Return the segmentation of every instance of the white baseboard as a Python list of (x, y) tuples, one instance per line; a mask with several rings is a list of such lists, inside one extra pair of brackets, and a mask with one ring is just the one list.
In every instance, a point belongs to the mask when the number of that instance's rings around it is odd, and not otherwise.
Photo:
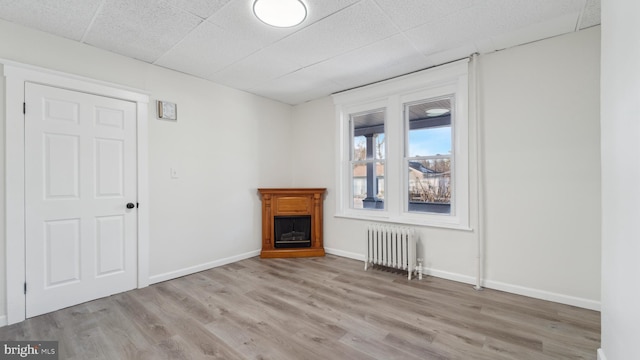
[(339, 249), (327, 248), (325, 246), (325, 251), (326, 253), (335, 255), (343, 257), (357, 260), (362, 261), (364, 261), (365, 257), (363, 254), (356, 253), (344, 251)]
[(598, 348), (600, 349), (597, 349), (597, 360), (607, 360), (607, 359), (602, 348)]
[[(591, 310), (600, 311), (601, 302), (557, 293), (516, 285), (490, 280), (485, 280), (481, 283), (483, 287), (538, 299), (574, 306)], [(428, 275), (464, 283), (475, 285), (477, 281), (475, 277), (433, 269), (426, 269), (422, 272)]]
[[(592, 310), (600, 311), (600, 302), (596, 301), (562, 294), (554, 293), (542, 290), (490, 280), (484, 280), (481, 286), (488, 288), (525, 296), (564, 304)], [(422, 272), (428, 275), (464, 283), (475, 285), (477, 281), (475, 277), (433, 269), (426, 269)]]
[(149, 283), (153, 284), (169, 280), (188, 275), (213, 268), (228, 264), (249, 258), (260, 255), (260, 250), (255, 250), (250, 252), (229, 257), (186, 268), (181, 269), (156, 275), (150, 276)]
[(429, 268), (423, 268), (423, 274), (436, 277), (468, 284), (475, 285), (476, 279), (471, 276), (454, 273), (435, 269)]
[(5, 315), (1, 315), (0, 318), (0, 327), (3, 327), (7, 325), (7, 316)]
[[(484, 280), (482, 283), (483, 287), (539, 299), (555, 302), (578, 307), (598, 311), (600, 311), (601, 304), (597, 301), (562, 294), (554, 293), (542, 290), (490, 280)], [(423, 274), (454, 281), (475, 285), (476, 281), (476, 277), (430, 268), (423, 268)], [(325, 248), (327, 253), (348, 258), (364, 261), (364, 255), (356, 253), (347, 252), (342, 250)]]
[(598, 301), (561, 294), (510, 284), (489, 280), (484, 281), (484, 285), (488, 288), (530, 297), (569, 305), (596, 311), (600, 311), (601, 303)]

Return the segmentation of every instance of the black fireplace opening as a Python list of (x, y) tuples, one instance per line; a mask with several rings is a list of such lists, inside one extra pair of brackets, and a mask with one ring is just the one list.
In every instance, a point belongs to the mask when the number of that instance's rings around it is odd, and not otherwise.
[(274, 248), (298, 248), (311, 247), (311, 215), (303, 215), (301, 216), (274, 216)]

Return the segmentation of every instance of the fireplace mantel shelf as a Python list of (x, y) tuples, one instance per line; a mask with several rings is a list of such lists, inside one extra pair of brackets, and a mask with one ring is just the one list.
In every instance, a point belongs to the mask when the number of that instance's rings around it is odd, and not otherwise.
[[(323, 245), (323, 196), (326, 190), (325, 188), (258, 188), (262, 198), (262, 250), (260, 254), (261, 258), (292, 257), (304, 257), (325, 256)], [(284, 216), (311, 216), (311, 222), (310, 247), (283, 248), (275, 246), (274, 223), (275, 218)]]

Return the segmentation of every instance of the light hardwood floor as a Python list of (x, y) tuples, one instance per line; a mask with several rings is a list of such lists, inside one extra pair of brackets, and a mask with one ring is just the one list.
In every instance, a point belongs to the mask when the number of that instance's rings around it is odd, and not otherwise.
[(595, 359), (600, 342), (600, 313), (492, 290), (476, 291), (469, 285), (431, 277), (408, 281), (405, 274), (381, 269), (363, 271), (363, 262), (332, 256), (321, 258), (271, 259), (253, 258), (173, 280), (82, 304), (30, 319), (21, 323), (0, 328), (0, 340), (58, 340), (61, 359), (330, 359)]

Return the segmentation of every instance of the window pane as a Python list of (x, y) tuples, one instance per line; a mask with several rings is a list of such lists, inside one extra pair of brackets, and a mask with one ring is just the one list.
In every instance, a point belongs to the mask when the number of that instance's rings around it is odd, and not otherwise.
[(415, 129), (409, 131), (409, 157), (431, 156), (442, 155), (447, 155), (451, 154), (451, 126), (444, 126), (442, 127)]
[(452, 114), (452, 97), (443, 97), (445, 98), (432, 99), (423, 101), (416, 103), (405, 105), (405, 113), (408, 118), (408, 136), (407, 157), (421, 157), (443, 155), (447, 155), (451, 154), (452, 146), (451, 120)]
[[(379, 134), (373, 134), (370, 140), (370, 143), (366, 142), (370, 139), (364, 136), (354, 136), (353, 141), (353, 156), (352, 160), (357, 161), (361, 161), (369, 159), (385, 159), (385, 137), (383, 133)], [(373, 153), (369, 157), (367, 151), (370, 145)]]
[(352, 165), (353, 197), (352, 207), (356, 209), (384, 209), (384, 183), (385, 167), (383, 162), (363, 162), (361, 163), (356, 163)]
[(352, 145), (351, 160), (356, 161), (360, 161), (368, 159), (384, 159), (386, 155), (384, 130), (385, 118), (385, 110), (382, 109), (369, 112), (351, 115)]
[(443, 157), (438, 159), (424, 160), (410, 160), (408, 164), (409, 170), (409, 182), (408, 186), (409, 194), (409, 211), (439, 213), (450, 214), (451, 192), (451, 162), (449, 157)]
[(352, 139), (351, 157), (353, 196), (352, 208), (361, 209), (384, 209), (384, 203), (384, 161), (386, 157), (385, 140), (385, 120), (386, 112), (384, 108), (350, 115), (350, 120)]
[(408, 169), (409, 174), (407, 188), (408, 194), (407, 207), (410, 212), (421, 212), (451, 214), (451, 202), (452, 186), (451, 182), (452, 130), (452, 111), (453, 95), (439, 98), (429, 99), (405, 105), (405, 109), (407, 136), (406, 152)]

